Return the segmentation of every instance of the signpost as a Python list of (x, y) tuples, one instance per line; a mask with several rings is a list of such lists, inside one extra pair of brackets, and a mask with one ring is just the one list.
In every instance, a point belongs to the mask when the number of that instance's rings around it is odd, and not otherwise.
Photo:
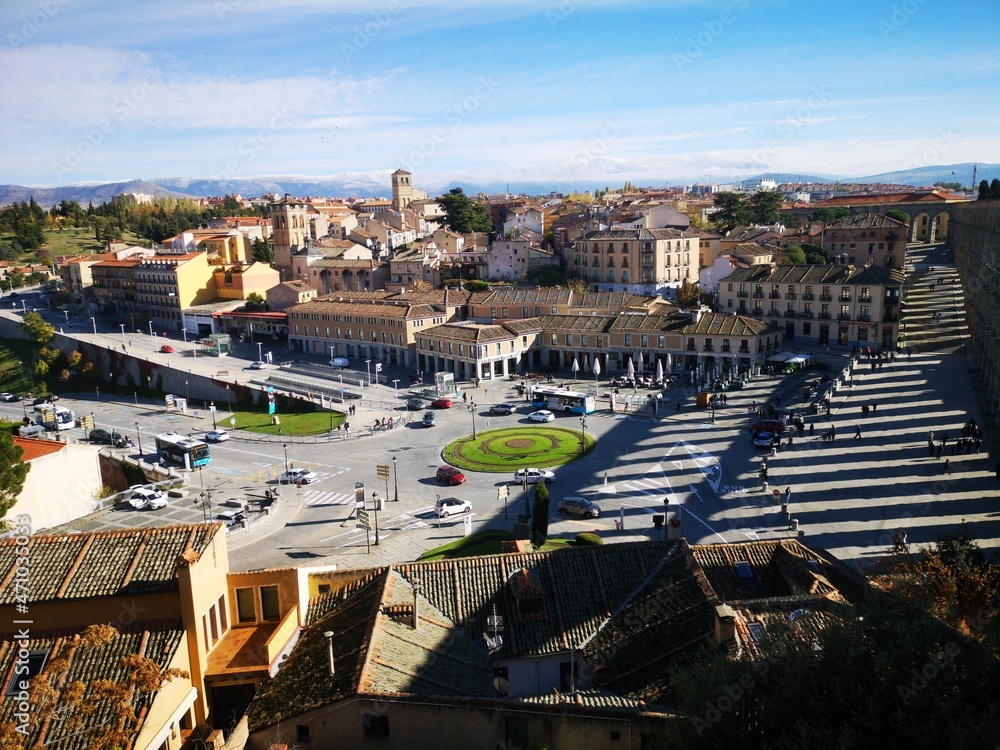
[(366, 553), (370, 554), (370, 533), (371, 525), (368, 511), (365, 508), (365, 484), (362, 482), (355, 482), (355, 509), (357, 513), (358, 521), (357, 527), (366, 529)]
[(498, 501), (502, 500), (504, 504), (504, 516), (506, 520), (508, 517), (508, 510), (507, 501), (509, 494), (509, 486), (505, 484), (497, 488), (497, 493)]
[(388, 498), (390, 497), (388, 488), (388, 484), (390, 472), (390, 467), (386, 464), (381, 464), (376, 466), (377, 472), (377, 478), (385, 480), (385, 497)]

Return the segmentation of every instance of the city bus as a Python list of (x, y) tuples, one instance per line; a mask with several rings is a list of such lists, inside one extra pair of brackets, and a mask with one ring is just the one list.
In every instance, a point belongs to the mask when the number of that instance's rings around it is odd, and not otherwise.
[(205, 442), (192, 437), (174, 432), (170, 432), (155, 436), (155, 443), (158, 455), (164, 460), (179, 464), (189, 469), (200, 467), (209, 464), (211, 458), (208, 446)]
[(539, 409), (548, 409), (552, 411), (563, 411), (581, 414), (588, 414), (594, 412), (596, 408), (596, 399), (594, 395), (555, 387), (537, 386), (532, 391), (531, 400), (532, 406)]
[(50, 403), (38, 404), (33, 407), (35, 418), (35, 423), (44, 426), (49, 430), (56, 431), (71, 429), (75, 426), (76, 417), (73, 411), (65, 407), (55, 405)]

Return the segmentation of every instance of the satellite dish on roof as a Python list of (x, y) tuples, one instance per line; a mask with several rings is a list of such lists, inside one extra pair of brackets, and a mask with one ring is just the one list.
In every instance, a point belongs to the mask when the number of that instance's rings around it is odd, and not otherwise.
[(492, 681), (496, 691), (499, 696), (505, 696), (509, 695), (509, 684), (507, 680), (500, 676), (498, 676)]

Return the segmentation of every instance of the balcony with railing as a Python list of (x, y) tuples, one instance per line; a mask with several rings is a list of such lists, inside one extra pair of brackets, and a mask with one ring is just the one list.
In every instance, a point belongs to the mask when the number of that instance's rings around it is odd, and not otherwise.
[(764, 295), (763, 291), (754, 291), (752, 294), (753, 298), (759, 299), (763, 299)]
[(781, 296), (780, 292), (770, 292), (768, 296), (771, 299), (779, 299), (782, 297)]
[(741, 345), (739, 349), (738, 348), (738, 353), (745, 354), (749, 354), (751, 353), (748, 345)]
[(898, 313), (894, 312), (884, 312), (882, 319), (883, 322), (896, 322), (900, 319)]
[(814, 300), (815, 296), (813, 293), (803, 293), (802, 295), (802, 299), (810, 301)]
[(857, 316), (857, 320), (864, 322), (870, 322), (872, 317), (868, 314), (860, 314)]
[(840, 313), (837, 317), (838, 322), (839, 321), (848, 321), (851, 319), (851, 315), (848, 313)]
[(841, 294), (838, 298), (840, 302), (850, 302), (852, 298), (850, 294)]
[(706, 342), (703, 347), (703, 352), (714, 352), (714, 348), (712, 343), (710, 342)]
[(686, 351), (696, 352), (697, 350), (696, 345), (692, 343), (688, 343), (686, 347)]
[(871, 303), (872, 301), (872, 297), (869, 293), (869, 295), (863, 295), (859, 297), (859, 301), (863, 303)]
[(792, 310), (786, 310), (783, 315), (787, 318), (793, 318), (797, 316), (796, 311)]
[(819, 297), (820, 301), (828, 301), (826, 302), (832, 301), (833, 297), (829, 294), (821, 294)]
[(731, 345), (723, 344), (721, 347), (721, 352), (726, 353), (731, 353), (732, 349), (731, 350)]
[(785, 300), (786, 299), (792, 300), (797, 299), (798, 296), (796, 292), (793, 292), (789, 291), (791, 292), (786, 292), (785, 296)]
[(831, 314), (827, 312), (820, 312), (817, 317), (820, 319), (824, 319), (827, 320), (831, 319)]
[(745, 290), (742, 290), (737, 292), (737, 297), (742, 298), (746, 298), (749, 296), (749, 292)]
[(813, 312), (809, 311), (802, 311), (799, 313), (799, 317), (804, 318), (813, 318)]
[(781, 311), (776, 308), (772, 307), (768, 312), (767, 314), (771, 316), (778, 317), (780, 317), (781, 313)]

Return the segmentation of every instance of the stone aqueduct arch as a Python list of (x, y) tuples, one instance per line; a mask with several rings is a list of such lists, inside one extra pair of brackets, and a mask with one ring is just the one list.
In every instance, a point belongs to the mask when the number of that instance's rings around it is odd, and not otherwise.
[[(915, 203), (875, 204), (864, 204), (845, 206), (854, 215), (873, 213), (885, 213), (891, 210), (902, 210), (909, 216), (910, 227), (907, 242), (930, 242), (947, 240), (953, 211), (955, 206), (962, 203), (936, 203), (914, 202)], [(815, 211), (816, 207), (805, 209), (797, 208), (788, 212), (797, 217), (807, 218)]]

